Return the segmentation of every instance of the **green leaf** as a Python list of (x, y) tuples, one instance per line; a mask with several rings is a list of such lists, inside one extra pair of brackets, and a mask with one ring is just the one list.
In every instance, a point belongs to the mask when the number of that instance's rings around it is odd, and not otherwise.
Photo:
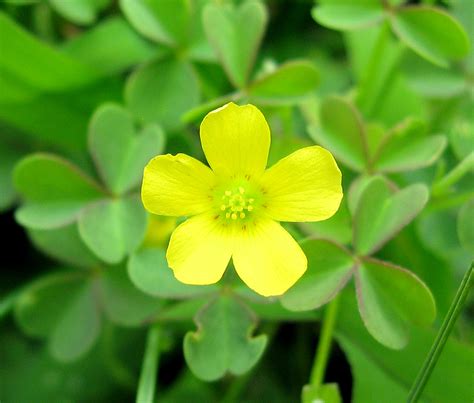
[(135, 65), (149, 60), (157, 55), (158, 51), (156, 47), (137, 34), (123, 18), (119, 17), (111, 17), (90, 29), (66, 42), (62, 48), (63, 52), (76, 60), (81, 62), (98, 70), (103, 74), (115, 74), (120, 73)]
[[(62, 262), (84, 268), (90, 268), (99, 266), (100, 262), (85, 245), (79, 235), (77, 224), (75, 223), (60, 228), (49, 230), (38, 230), (28, 229), (27, 231), (30, 238), (34, 245), (40, 250), (47, 255)], [(60, 249), (57, 245), (61, 245)]]
[(173, 43), (173, 40), (160, 23), (154, 14), (149, 1), (141, 0), (120, 0), (119, 2), (121, 10), (124, 14), (132, 26), (140, 33), (146, 37), (155, 41), (169, 45)]
[(382, 2), (378, 0), (319, 0), (318, 5), (312, 9), (312, 16), (318, 23), (329, 28), (344, 30), (356, 29), (379, 22), (384, 19), (384, 11)]
[(183, 284), (176, 279), (168, 266), (164, 250), (155, 248), (145, 248), (137, 251), (131, 255), (128, 264), (128, 273), (133, 284), (142, 291), (150, 295), (165, 298), (188, 298), (208, 294), (218, 289), (216, 286), (195, 286)]
[(391, 264), (373, 259), (365, 258), (355, 273), (358, 305), (361, 316), (367, 329), (374, 338), (389, 348), (400, 349), (408, 343), (409, 323), (413, 323), (424, 326), (430, 325), (436, 317), (436, 311), (434, 299), (429, 289), (421, 280), (408, 270)]
[(197, 315), (195, 321), (198, 328), (197, 332), (188, 332), (184, 339), (184, 355), (187, 363), (192, 372), (200, 379), (208, 381), (216, 380), (228, 373), (240, 375), (246, 372), (253, 367), (262, 355), (267, 342), (267, 335), (251, 336), (255, 325), (255, 319), (251, 311), (245, 306), (230, 296), (223, 295), (207, 304)]
[(452, 268), (460, 271), (464, 269), (472, 260), (472, 255), (461, 246), (457, 227), (459, 214), (458, 208), (451, 208), (440, 210), (425, 211), (417, 221), (417, 228), (419, 236), (423, 243), (423, 246), (428, 249), (434, 254), (442, 259), (447, 261)]
[(98, 108), (91, 120), (89, 131), (89, 147), (98, 171), (109, 190), (116, 194), (123, 194), (139, 185), (142, 178), (143, 168), (150, 159), (163, 151), (165, 139), (164, 134), (158, 126), (153, 124), (145, 127), (140, 134), (136, 133), (131, 115), (123, 108), (117, 105), (105, 104)]
[[(64, 302), (64, 309), (59, 319), (54, 328), (49, 340), (49, 349), (51, 353), (57, 360), (65, 362), (74, 361), (91, 349), (98, 337), (101, 329), (101, 320), (99, 312), (97, 308), (94, 290), (91, 283), (85, 283), (71, 297), (70, 301)], [(56, 299), (56, 303), (60, 302)]]
[(342, 401), (338, 385), (337, 383), (327, 383), (329, 384), (324, 384), (317, 387), (310, 385), (304, 385), (302, 392), (302, 403), (313, 403), (317, 402), (326, 403), (341, 403)]
[(374, 169), (380, 172), (397, 172), (416, 169), (428, 166), (434, 163), (442, 153), (446, 146), (447, 142), (446, 137), (441, 135), (426, 135), (423, 133), (424, 125), (420, 125), (418, 121), (414, 120), (406, 120), (386, 134), (382, 142), (383, 142), (376, 157), (376, 161), (373, 163)]
[(41, 92), (55, 92), (73, 88), (77, 88), (96, 81), (99, 77), (94, 70), (55, 50), (50, 46), (40, 41), (22, 28), (4, 14), (0, 12), (0, 36), (2, 40), (2, 45), (0, 51), (0, 86), (2, 90), (0, 97), (0, 102), (24, 100)]
[(348, 251), (337, 244), (326, 240), (311, 239), (304, 241), (300, 244), (308, 260), (308, 266), (307, 270), (294, 286), (289, 289), (281, 298), (281, 302), (284, 307), (290, 310), (299, 311), (316, 309), (328, 302), (344, 287), (352, 276), (355, 267), (355, 263), (351, 255)]
[(392, 89), (397, 76), (400, 63), (404, 50), (404, 45), (394, 39), (387, 24), (383, 24), (379, 27), (375, 27), (368, 29), (353, 31), (346, 34), (349, 51), (356, 74), (359, 76), (356, 97), (356, 103), (366, 117), (376, 116), (387, 95)]
[(142, 324), (149, 319), (159, 311), (162, 305), (162, 300), (151, 297), (136, 288), (130, 281), (127, 274), (125, 266), (111, 267), (104, 270), (99, 280), (100, 291), (101, 290), (103, 309), (108, 318), (114, 323), (125, 326), (136, 326)]
[(474, 123), (471, 117), (471, 111), (474, 106), (474, 102), (468, 102), (464, 107), (461, 113), (457, 117), (456, 115), (449, 131), (449, 139), (451, 148), (458, 160), (463, 160), (469, 155), (474, 152)]
[[(87, 150), (86, 138), (85, 134), (90, 117), (97, 105), (105, 101), (120, 100), (123, 85), (118, 78), (104, 79), (100, 83), (82, 88), (59, 93), (48, 91), (34, 96), (29, 94), (27, 100), (5, 103), (0, 102), (0, 118), (3, 123), (14, 129), (18, 140), (23, 138), (26, 142), (65, 152), (69, 155), (78, 159), (84, 158), (82, 153)], [(0, 79), (4, 76), (2, 71)], [(67, 135), (64, 134), (67, 127)], [(5, 94), (3, 90), (0, 95)]]
[(12, 177), (12, 173), (15, 165), (22, 155), (22, 152), (0, 142), (0, 212), (11, 207), (17, 196), (13, 183)]
[(174, 46), (187, 41), (189, 33), (190, 15), (191, 3), (184, 0), (165, 1), (157, 0), (120, 0), (120, 5), (121, 9), (133, 27), (144, 36), (150, 39), (170, 46)]
[(249, 75), (252, 69), (260, 43), (263, 37), (268, 18), (267, 12), (265, 7), (262, 3), (252, 0), (247, 0), (237, 8), (229, 4), (220, 5), (214, 4), (208, 4), (204, 9), (202, 13), (204, 29), (207, 36), (211, 44), (214, 48), (231, 82), (238, 88), (245, 87), (248, 81)]
[(312, 63), (308, 61), (300, 60), (302, 61), (292, 61), (284, 63), (275, 70), (259, 78), (251, 83), (248, 89), (248, 93), (252, 102), (259, 104), (268, 104), (272, 105), (289, 104), (293, 104), (301, 101), (304, 97), (313, 93), (319, 83), (319, 73)]
[(51, 6), (60, 14), (65, 18), (77, 24), (86, 25), (92, 24), (96, 19), (98, 14), (109, 5), (111, 0), (70, 0), (66, 1), (62, 0), (48, 0)]
[(67, 161), (54, 155), (37, 153), (26, 157), (19, 162), (15, 168), (14, 175), (14, 183), (16, 188), (25, 201), (24, 205), (17, 210), (15, 216), (19, 223), (29, 228), (38, 229), (48, 229), (60, 227), (71, 223), (76, 220), (81, 211), (88, 203), (103, 197), (103, 193), (99, 186), (76, 167)]
[(413, 53), (410, 58), (405, 56), (403, 66), (403, 72), (409, 85), (418, 93), (427, 98), (446, 99), (462, 94), (467, 88), (467, 84), (463, 72), (452, 69), (448, 70), (434, 65), (419, 57)]
[(131, 112), (142, 121), (147, 123), (152, 122), (160, 124), (166, 130), (171, 130), (182, 126), (181, 115), (199, 103), (199, 91), (197, 79), (191, 65), (183, 61), (168, 59), (147, 64), (137, 69), (128, 79), (125, 90), (125, 97), (127, 105)]
[(331, 151), (335, 156), (339, 160), (353, 169), (359, 171), (363, 170), (366, 164), (367, 152), (367, 143), (365, 131), (362, 118), (354, 106), (344, 99), (336, 96), (332, 96), (325, 99), (321, 106), (320, 113), (321, 127), (310, 126), (308, 129), (311, 136), (314, 140)]
[(16, 302), (14, 310), (15, 318), (17, 323), (24, 332), (30, 336), (41, 337), (47, 337), (53, 330), (63, 313), (65, 308), (65, 303), (68, 302), (84, 282), (84, 273), (77, 273), (70, 272), (53, 274), (43, 277), (35, 281), (22, 292)]
[(395, 14), (391, 19), (392, 27), (394, 31), (404, 43), (421, 56), (435, 64), (442, 66), (447, 66), (449, 61), (459, 59), (467, 55), (469, 48), (469, 40), (465, 32), (460, 23), (448, 14), (437, 8), (427, 7), (417, 7), (404, 7), (397, 10)]
[(415, 184), (393, 193), (387, 181), (382, 177), (374, 177), (370, 183), (366, 185), (359, 199), (356, 210), (354, 220), (354, 247), (358, 254), (367, 255), (373, 254), (394, 236), (416, 216), (424, 208), (429, 196), (428, 190), (424, 184)]
[(343, 200), (337, 212), (333, 216), (328, 219), (323, 221), (303, 223), (300, 224), (300, 228), (309, 235), (318, 238), (322, 238), (342, 244), (349, 244), (352, 238), (352, 232), (351, 217), (347, 205), (346, 200)]
[(457, 229), (460, 242), (464, 249), (474, 255), (474, 199), (472, 199), (465, 203), (460, 209), (457, 221)]
[(88, 247), (92, 251), (100, 258), (106, 262), (111, 264), (120, 262), (124, 257), (132, 252), (140, 245), (145, 235), (147, 224), (147, 215), (141, 203), (139, 196), (132, 196), (127, 198), (119, 199), (103, 200), (88, 206), (80, 215), (78, 223), (80, 236)]
[[(363, 193), (367, 185), (371, 183), (371, 182), (374, 177), (373, 175), (362, 174), (352, 181), (351, 186), (350, 184), (347, 200), (349, 210), (353, 218), (357, 209), (359, 203), (360, 197)], [(352, 230), (351, 235), (352, 237)]]
[[(436, 331), (430, 329), (412, 328), (409, 344), (402, 350), (392, 350), (381, 345), (368, 334), (359, 317), (352, 295), (346, 294), (341, 301), (337, 323), (338, 331), (336, 336), (339, 344), (345, 353), (351, 366), (353, 378), (353, 385), (352, 398), (354, 403), (380, 403), (380, 397), (384, 395), (384, 401), (395, 403), (405, 403), (409, 389), (436, 335)], [(471, 369), (474, 365), (474, 353), (473, 348), (452, 338), (447, 343), (444, 351), (437, 364), (420, 400), (424, 402), (463, 402), (472, 400)]]

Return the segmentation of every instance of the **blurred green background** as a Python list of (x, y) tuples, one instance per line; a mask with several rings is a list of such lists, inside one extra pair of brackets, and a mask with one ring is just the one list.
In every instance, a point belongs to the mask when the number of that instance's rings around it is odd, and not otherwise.
[[(145, 0), (0, 0), (0, 226), (2, 235), (0, 273), (0, 399), (1, 403), (147, 401), (172, 402), (292, 402), (323, 397), (301, 393), (308, 382), (321, 329), (322, 306), (348, 282), (333, 274), (339, 266), (328, 257), (346, 254), (305, 238), (325, 239), (355, 251), (346, 256), (350, 266), (378, 258), (374, 265), (388, 274), (366, 280), (373, 288), (366, 313), (357, 304), (352, 280), (338, 295), (339, 307), (333, 344), (323, 382), (339, 384), (325, 398), (327, 402), (403, 402), (474, 254), (474, 55), (474, 4), (473, 0), (417, 1), (389, 0), (269, 0), (265, 1)], [(219, 287), (186, 287), (173, 280), (163, 255), (176, 220), (146, 215), (138, 196), (143, 167), (154, 154), (182, 152), (203, 159), (197, 130), (204, 114), (230, 101), (255, 104), (264, 112), (273, 133), (269, 165), (305, 145), (319, 144), (332, 151), (343, 173), (344, 201), (338, 213), (326, 222), (286, 226), (310, 256), (309, 274), (324, 272), (321, 278), (307, 277), (284, 298), (266, 300), (250, 293), (230, 271), (224, 282), (232, 285), (232, 297), (219, 296)], [(474, 399), (473, 300), (470, 296), (422, 397), (422, 402), (468, 402)], [(436, 303), (437, 316), (431, 325), (431, 302), (427, 296), (395, 278), (398, 266), (407, 268), (429, 287)], [(190, 339), (204, 324), (208, 349), (200, 356), (189, 353)], [(235, 328), (209, 323), (208, 305), (224, 318), (235, 319)], [(245, 355), (240, 370), (233, 370), (232, 360)]]

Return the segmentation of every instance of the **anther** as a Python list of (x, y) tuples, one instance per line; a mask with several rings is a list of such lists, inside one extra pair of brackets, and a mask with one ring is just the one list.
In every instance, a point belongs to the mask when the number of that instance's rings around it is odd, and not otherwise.
[(241, 219), (245, 218), (245, 213), (243, 212), (240, 213), (240, 217)]
[(224, 204), (221, 205), (221, 210), (224, 211), (225, 211), (226, 207), (226, 205)]
[(231, 217), (234, 221), (235, 220), (237, 219), (237, 214), (234, 212), (235, 213), (232, 213)]
[(229, 190), (226, 190), (225, 193), (226, 196), (231, 196), (232, 194), (233, 193)]

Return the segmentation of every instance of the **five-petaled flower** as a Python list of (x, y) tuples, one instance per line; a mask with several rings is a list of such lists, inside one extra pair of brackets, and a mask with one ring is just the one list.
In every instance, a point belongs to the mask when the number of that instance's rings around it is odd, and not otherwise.
[(145, 208), (153, 214), (172, 216), (189, 216), (187, 220), (178, 226), (172, 234), (167, 252), (168, 263), (176, 278), (184, 283), (201, 285), (214, 283), (220, 280), (231, 258), (239, 276), (251, 289), (264, 296), (281, 295), (301, 277), (307, 266), (307, 258), (298, 244), (279, 222), (321, 221), (330, 217), (337, 211), (342, 197), (341, 174), (333, 157), (328, 151), (318, 146), (310, 146), (294, 152), (266, 170), (267, 159), (270, 145), (270, 130), (262, 113), (253, 105), (238, 106), (230, 103), (206, 115), (200, 127), (201, 143), (210, 167), (185, 154), (161, 155), (152, 159), (145, 168), (142, 189), (142, 198)]

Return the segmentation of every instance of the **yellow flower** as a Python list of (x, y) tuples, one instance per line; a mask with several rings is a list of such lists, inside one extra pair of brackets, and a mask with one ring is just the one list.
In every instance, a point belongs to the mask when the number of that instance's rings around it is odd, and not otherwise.
[(201, 143), (210, 168), (199, 161), (184, 154), (156, 156), (145, 167), (142, 189), (142, 198), (145, 209), (159, 215), (191, 217), (175, 229), (171, 237), (167, 252), (168, 263), (176, 278), (183, 283), (201, 285), (214, 283), (220, 280), (231, 258), (239, 276), (251, 289), (264, 296), (281, 295), (301, 277), (307, 266), (306, 257), (298, 244), (278, 222), (320, 221), (331, 217), (337, 210), (342, 199), (341, 174), (333, 157), (328, 151), (318, 146), (305, 147), (287, 156), (265, 171), (270, 144), (270, 130), (262, 113), (253, 105), (238, 106), (230, 103), (206, 115), (200, 127)]

